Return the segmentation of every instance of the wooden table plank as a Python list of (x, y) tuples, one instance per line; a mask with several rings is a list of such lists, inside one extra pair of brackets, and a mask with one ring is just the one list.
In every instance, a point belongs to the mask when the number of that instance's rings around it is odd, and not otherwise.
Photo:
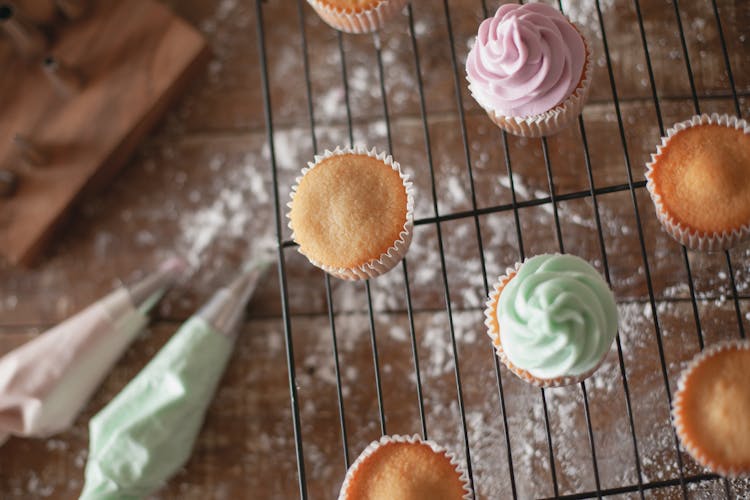
[[(178, 12), (199, 27), (212, 42), (216, 56), (206, 75), (193, 85), (194, 95), (182, 104), (178, 112), (182, 126), (194, 131), (263, 129), (262, 102), (257, 72), (258, 62), (253, 4), (228, 0), (217, 3), (211, 0), (172, 1), (168, 2)], [(264, 8), (266, 23), (274, 28), (267, 31), (274, 116), (278, 124), (301, 124), (307, 121), (300, 34), (295, 2), (269, 2)], [(413, 7), (423, 67), (430, 74), (425, 80), (427, 104), (430, 113), (454, 111), (454, 94), (442, 0), (424, 0)], [(646, 65), (637, 28), (637, 20), (632, 0), (601, 1), (610, 48), (616, 63), (615, 71), (620, 97), (651, 99)], [(317, 119), (322, 123), (345, 121), (337, 36), (306, 6), (305, 15)], [(689, 96), (690, 92), (672, 5), (654, 1), (642, 1), (641, 5), (660, 97)], [(690, 32), (687, 42), (696, 74), (698, 90), (709, 94), (727, 93), (728, 83), (723, 71), (723, 59), (710, 3), (701, 1), (682, 4), (685, 26)], [(389, 103), (392, 113), (418, 115), (419, 105), (406, 15), (390, 23), (380, 34), (388, 83)], [(352, 103), (355, 116), (371, 118), (378, 117), (381, 105), (372, 36), (344, 36), (349, 68)], [(745, 32), (750, 20), (750, 6), (742, 2), (719, 0), (725, 34), (738, 88), (744, 92), (750, 91), (750, 63), (745, 55), (750, 49), (750, 42)], [(580, 24), (594, 45), (597, 62), (591, 100), (611, 100), (594, 2), (563, 2), (573, 19)], [(457, 55), (463, 61), (483, 15), (480, 0), (450, 0)], [(464, 89), (464, 101), (469, 109), (477, 108)], [(486, 4), (492, 12), (502, 2), (489, 0)]]
[[(252, 491), (252, 498), (293, 498), (296, 493), (296, 473), (281, 320), (250, 318), (243, 326), (235, 351), (212, 406), (190, 462), (156, 497), (161, 498), (244, 498)], [(132, 345), (70, 431), (47, 440), (12, 439), (0, 449), (0, 488), (3, 498), (75, 498), (81, 487), (87, 446), (87, 420), (127, 383), (178, 327), (177, 323), (159, 322)], [(334, 498), (344, 473), (329, 326), (327, 316), (294, 316), (293, 325), (303, 437), (311, 498)], [(455, 323), (476, 477), (481, 498), (499, 498), (510, 491), (492, 354), (484, 333), (482, 311), (456, 312)], [(646, 303), (620, 305), (620, 327), (644, 475), (651, 479), (676, 478), (673, 444), (652, 323)], [(444, 312), (416, 313), (415, 322), (428, 428), (430, 436), (462, 455), (447, 318)], [(351, 458), (355, 457), (379, 432), (367, 317), (361, 314), (338, 315), (337, 328)], [(636, 481), (620, 374), (614, 347), (603, 367), (587, 383), (602, 483), (605, 488)], [(517, 483), (521, 497), (550, 495), (551, 491), (539, 392), (502, 369)], [(388, 432), (413, 433), (420, 431), (408, 329), (408, 318), (403, 314), (375, 314)], [(574, 387), (547, 391), (561, 493), (594, 489), (580, 390)], [(699, 348), (689, 302), (660, 302), (658, 306), (671, 385), (675, 384), (681, 369)], [(707, 343), (738, 337), (732, 304), (701, 303), (700, 311)], [(0, 354), (28, 339), (31, 335), (6, 331), (0, 335)], [(684, 455), (689, 474), (702, 472), (691, 459)], [(750, 301), (742, 301), (743, 310), (750, 310)]]
[[(271, 180), (263, 134), (177, 136), (165, 135), (149, 142), (114, 185), (83, 203), (66, 233), (53, 246), (43, 267), (27, 271), (0, 263), (0, 325), (50, 324), (61, 320), (111, 289), (118, 279), (130, 280), (172, 252), (187, 257), (193, 267), (160, 309), (161, 317), (184, 319), (252, 253), (274, 246)], [(479, 208), (506, 206), (505, 212), (480, 217), (488, 272), (495, 276), (518, 259), (515, 225), (510, 207), (511, 196), (499, 133), (481, 114), (471, 114), (467, 121)], [(648, 296), (642, 277), (632, 273), (642, 265), (632, 204), (628, 190), (600, 196), (599, 202), (616, 290), (622, 300), (643, 299)], [(431, 132), (440, 138), (433, 150), (442, 216), (471, 210), (471, 193), (457, 118), (440, 114), (430, 120)], [(476, 307), (483, 303), (484, 289), (472, 217), (445, 224), (449, 279), (457, 308)], [(660, 229), (645, 189), (641, 188), (638, 194), (656, 296), (689, 297), (679, 246)], [(596, 187), (623, 185), (628, 179), (609, 106), (589, 106), (585, 115)], [(420, 122), (397, 118), (393, 120), (394, 154), (416, 181), (416, 218), (433, 217), (428, 170)], [(409, 257), (413, 267), (412, 284), (416, 309), (432, 309), (442, 294), (434, 285), (440, 267), (433, 225), (419, 225)], [(549, 140), (550, 156), (558, 196), (589, 190), (579, 133), (573, 129)], [(523, 202), (550, 196), (540, 143), (512, 137), (509, 141), (517, 199)], [(568, 250), (591, 260), (601, 259), (591, 201), (562, 201), (559, 212)], [(321, 274), (292, 248), (288, 248), (291, 308), (296, 313), (325, 313), (326, 306)], [(634, 117), (627, 142), (636, 180), (643, 180), (644, 164), (658, 139), (650, 103), (628, 103), (622, 107), (626, 118)], [(287, 127), (276, 134), (282, 200), (286, 200), (294, 178), (312, 155), (308, 129)], [(551, 206), (522, 208), (521, 219), (529, 253), (556, 251)], [(723, 256), (691, 253), (698, 290), (710, 296), (726, 295), (729, 290)], [(398, 269), (373, 282), (376, 310), (404, 310), (403, 297), (390, 291), (403, 289), (403, 273)], [(280, 315), (278, 280), (272, 271), (257, 298), (257, 313)], [(337, 311), (356, 311), (367, 307), (363, 296), (350, 294), (353, 285), (333, 280)], [(750, 283), (749, 245), (733, 250), (739, 291), (746, 294)], [(354, 139), (382, 148), (387, 147), (382, 126), (356, 125)], [(318, 129), (320, 147), (346, 143), (346, 130), (338, 126)], [(685, 118), (683, 101), (665, 104), (664, 114), (672, 121)], [(706, 109), (726, 110), (730, 103), (719, 99)]]
[[(70, 432), (50, 440), (12, 440), (0, 449), (0, 498), (75, 498), (80, 489), (87, 437), (86, 420), (138, 371), (184, 319), (255, 250), (273, 245), (269, 158), (263, 121), (252, 2), (195, 0), (170, 3), (213, 42), (214, 58), (208, 69), (109, 190), (86, 200), (39, 270), (21, 271), (0, 263), (0, 353), (31, 337), (26, 332), (61, 320), (111, 288), (119, 277), (127, 279), (173, 251), (188, 254), (195, 266), (162, 305), (151, 333), (134, 344)], [(271, 271), (249, 306), (249, 318), (189, 465), (155, 498), (295, 498), (297, 483), (277, 278)], [(645, 481), (676, 478), (675, 455), (630, 193), (622, 191), (598, 196), (609, 263), (621, 313), (621, 334)], [(473, 217), (442, 223), (471, 444), (480, 498), (506, 497), (510, 486), (493, 359), (482, 325), (483, 283)], [(289, 293), (310, 498), (334, 498), (344, 474), (330, 332), (322, 273), (288, 247)], [(408, 260), (429, 435), (461, 454), (463, 448), (434, 224), (418, 225)], [(424, 74), (441, 215), (460, 213), (471, 209), (471, 192), (455, 105), (441, 0), (425, 0), (413, 6)], [(277, 159), (282, 200), (297, 172), (312, 155), (295, 3), (265, 2)], [(351, 459), (379, 432), (364, 285), (332, 281)], [(388, 432), (420, 431), (401, 268), (371, 282)], [(602, 1), (635, 180), (643, 180), (643, 165), (659, 136), (650, 89), (641, 82), (647, 75), (631, 0)], [(637, 194), (664, 340), (667, 369), (672, 387), (684, 363), (698, 350), (681, 249), (661, 231), (646, 191)], [(399, 18), (381, 34), (395, 155), (417, 180), (417, 218), (433, 217), (428, 172), (406, 18)], [(611, 352), (603, 368), (587, 384), (601, 483), (604, 488), (637, 482), (616, 352)], [(521, 497), (552, 495), (552, 490), (539, 393), (502, 370), (516, 478)], [(336, 35), (305, 5), (319, 148), (348, 142)], [(556, 469), (562, 494), (594, 489), (580, 388), (548, 390)], [(680, 52), (672, 5), (643, 0), (642, 5), (665, 123), (683, 119), (693, 112)], [(386, 148), (373, 38), (344, 36), (350, 80), (355, 141)], [(596, 186), (623, 185), (627, 178), (605, 66), (598, 59), (593, 100), (584, 113)], [(699, 92), (717, 96), (700, 101), (706, 111), (732, 111), (709, 2), (681, 2)], [(500, 135), (464, 91), (470, 149), (479, 208), (510, 204), (511, 198)], [(723, 255), (690, 254), (706, 343), (737, 336), (737, 324)], [(578, 130), (571, 129), (549, 140), (550, 159), (558, 196), (589, 189)], [(565, 247), (601, 266), (599, 243), (590, 200), (563, 201), (558, 205)], [(540, 142), (509, 138), (516, 194), (521, 203), (549, 196)], [(749, 6), (741, 2), (719, 1), (738, 90), (750, 93)], [(489, 279), (519, 259), (511, 210), (480, 216)], [(526, 254), (557, 250), (550, 205), (520, 209)], [(450, 0), (459, 57), (464, 58), (481, 14), (481, 1)], [(750, 330), (750, 245), (732, 250), (744, 327)], [(601, 57), (597, 16), (590, 2), (563, 2), (585, 28)], [(692, 495), (709, 497), (722, 489), (712, 481), (690, 489)], [(738, 497), (750, 490), (748, 481), (731, 482)], [(658, 499), (679, 496), (679, 489), (653, 492)], [(702, 472), (686, 455), (686, 473)]]
[[(48, 52), (81, 83), (81, 88), (62, 92), (42, 75), (41, 61), (35, 65), (7, 51), (0, 52), (0, 64), (12, 77), (0, 81), (0, 106), (3, 118), (0, 124), (0, 166), (17, 172), (22, 179), (14, 196), (0, 200), (0, 254), (13, 263), (29, 265), (36, 261), (45, 246), (66, 219), (72, 205), (84, 192), (93, 190), (108, 182), (127, 160), (135, 147), (151, 129), (177, 94), (205, 60), (207, 43), (199, 33), (160, 4), (149, 0), (140, 0), (133, 2), (97, 2), (91, 4), (86, 17), (74, 25), (65, 24), (54, 32), (55, 42)], [(19, 135), (41, 152), (42, 164), (28, 168), (14, 139)]]

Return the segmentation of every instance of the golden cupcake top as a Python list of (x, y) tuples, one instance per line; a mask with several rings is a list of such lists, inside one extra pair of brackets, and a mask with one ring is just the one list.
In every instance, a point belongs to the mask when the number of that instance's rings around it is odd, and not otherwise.
[(391, 442), (380, 445), (359, 463), (353, 466), (353, 472), (340, 498), (348, 500), (391, 500), (398, 499), (421, 500), (460, 500), (465, 498), (464, 482), (461, 475), (449, 457), (443, 452), (436, 452), (429, 444), (422, 442)]
[(739, 129), (714, 123), (706, 123), (684, 129), (671, 136), (652, 164), (651, 180), (654, 194), (660, 196), (663, 209), (677, 222), (694, 230), (711, 233), (729, 231), (750, 223), (750, 136)]
[(408, 202), (408, 192), (399, 171), (382, 159), (364, 154), (346, 153), (327, 157), (306, 172), (300, 181), (293, 196), (289, 217), (295, 240), (300, 246), (300, 251), (311, 260), (323, 265), (338, 268), (354, 268), (379, 258), (399, 240), (407, 222)]
[(323, 4), (336, 9), (350, 11), (362, 11), (374, 8), (379, 4), (383, 2), (383, 0), (318, 0)]
[(685, 374), (675, 397), (675, 423), (680, 437), (688, 450), (698, 461), (716, 471), (725, 474), (731, 471), (743, 471), (750, 474), (750, 342), (732, 344), (698, 357)]

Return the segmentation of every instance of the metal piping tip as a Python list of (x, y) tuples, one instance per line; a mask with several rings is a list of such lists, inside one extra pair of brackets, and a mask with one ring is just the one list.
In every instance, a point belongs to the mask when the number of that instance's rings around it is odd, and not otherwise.
[(36, 61), (42, 57), (49, 44), (42, 31), (23, 17), (15, 6), (7, 2), (0, 2), (0, 32), (4, 32), (10, 39), (12, 44), (23, 57), (30, 61)]
[(29, 163), (33, 165), (39, 166), (47, 164), (48, 160), (47, 156), (42, 149), (29, 138), (27, 136), (20, 134), (16, 134), (13, 139), (13, 143), (19, 151), (22, 157)]
[(42, 60), (42, 66), (44, 73), (51, 82), (60, 95), (66, 96), (70, 96), (80, 91), (83, 87), (83, 80), (80, 74), (74, 69), (63, 63), (53, 55), (49, 55)]
[(0, 169), (0, 198), (8, 198), (12, 197), (15, 193), (18, 187), (19, 182), (19, 178), (18, 174), (10, 170), (4, 169)]
[(134, 306), (145, 314), (156, 305), (166, 291), (187, 268), (187, 264), (180, 258), (173, 257), (163, 262), (156, 271), (128, 288), (129, 295)]
[(209, 301), (198, 311), (197, 315), (204, 319), (215, 329), (224, 335), (231, 336), (235, 334), (243, 316), (246, 305), (256, 288), (258, 282), (271, 263), (269, 259), (256, 259), (244, 266), (241, 274), (228, 285), (217, 291)]

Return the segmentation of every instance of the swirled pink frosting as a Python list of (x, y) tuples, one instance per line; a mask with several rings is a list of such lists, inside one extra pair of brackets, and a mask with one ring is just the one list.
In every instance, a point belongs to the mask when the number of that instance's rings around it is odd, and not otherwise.
[(530, 116), (546, 112), (561, 103), (574, 92), (580, 81), (586, 58), (586, 49), (582, 37), (565, 16), (555, 9), (545, 4), (534, 3), (525, 5), (507, 4), (501, 6), (494, 16), (481, 22), (475, 44), (468, 55), (466, 67), (471, 93), (482, 107), (504, 116)]

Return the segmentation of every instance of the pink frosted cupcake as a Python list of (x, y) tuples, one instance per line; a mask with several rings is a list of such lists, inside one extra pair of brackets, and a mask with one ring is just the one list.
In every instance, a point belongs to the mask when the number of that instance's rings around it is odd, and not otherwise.
[(472, 95), (496, 125), (510, 133), (526, 137), (541, 137), (555, 134), (573, 122), (581, 112), (590, 89), (592, 64), (590, 46), (576, 26), (557, 10), (547, 5), (534, 3), (525, 5), (509, 4), (502, 5), (493, 17), (484, 20), (480, 26), (476, 41), (467, 58), (467, 77)]

